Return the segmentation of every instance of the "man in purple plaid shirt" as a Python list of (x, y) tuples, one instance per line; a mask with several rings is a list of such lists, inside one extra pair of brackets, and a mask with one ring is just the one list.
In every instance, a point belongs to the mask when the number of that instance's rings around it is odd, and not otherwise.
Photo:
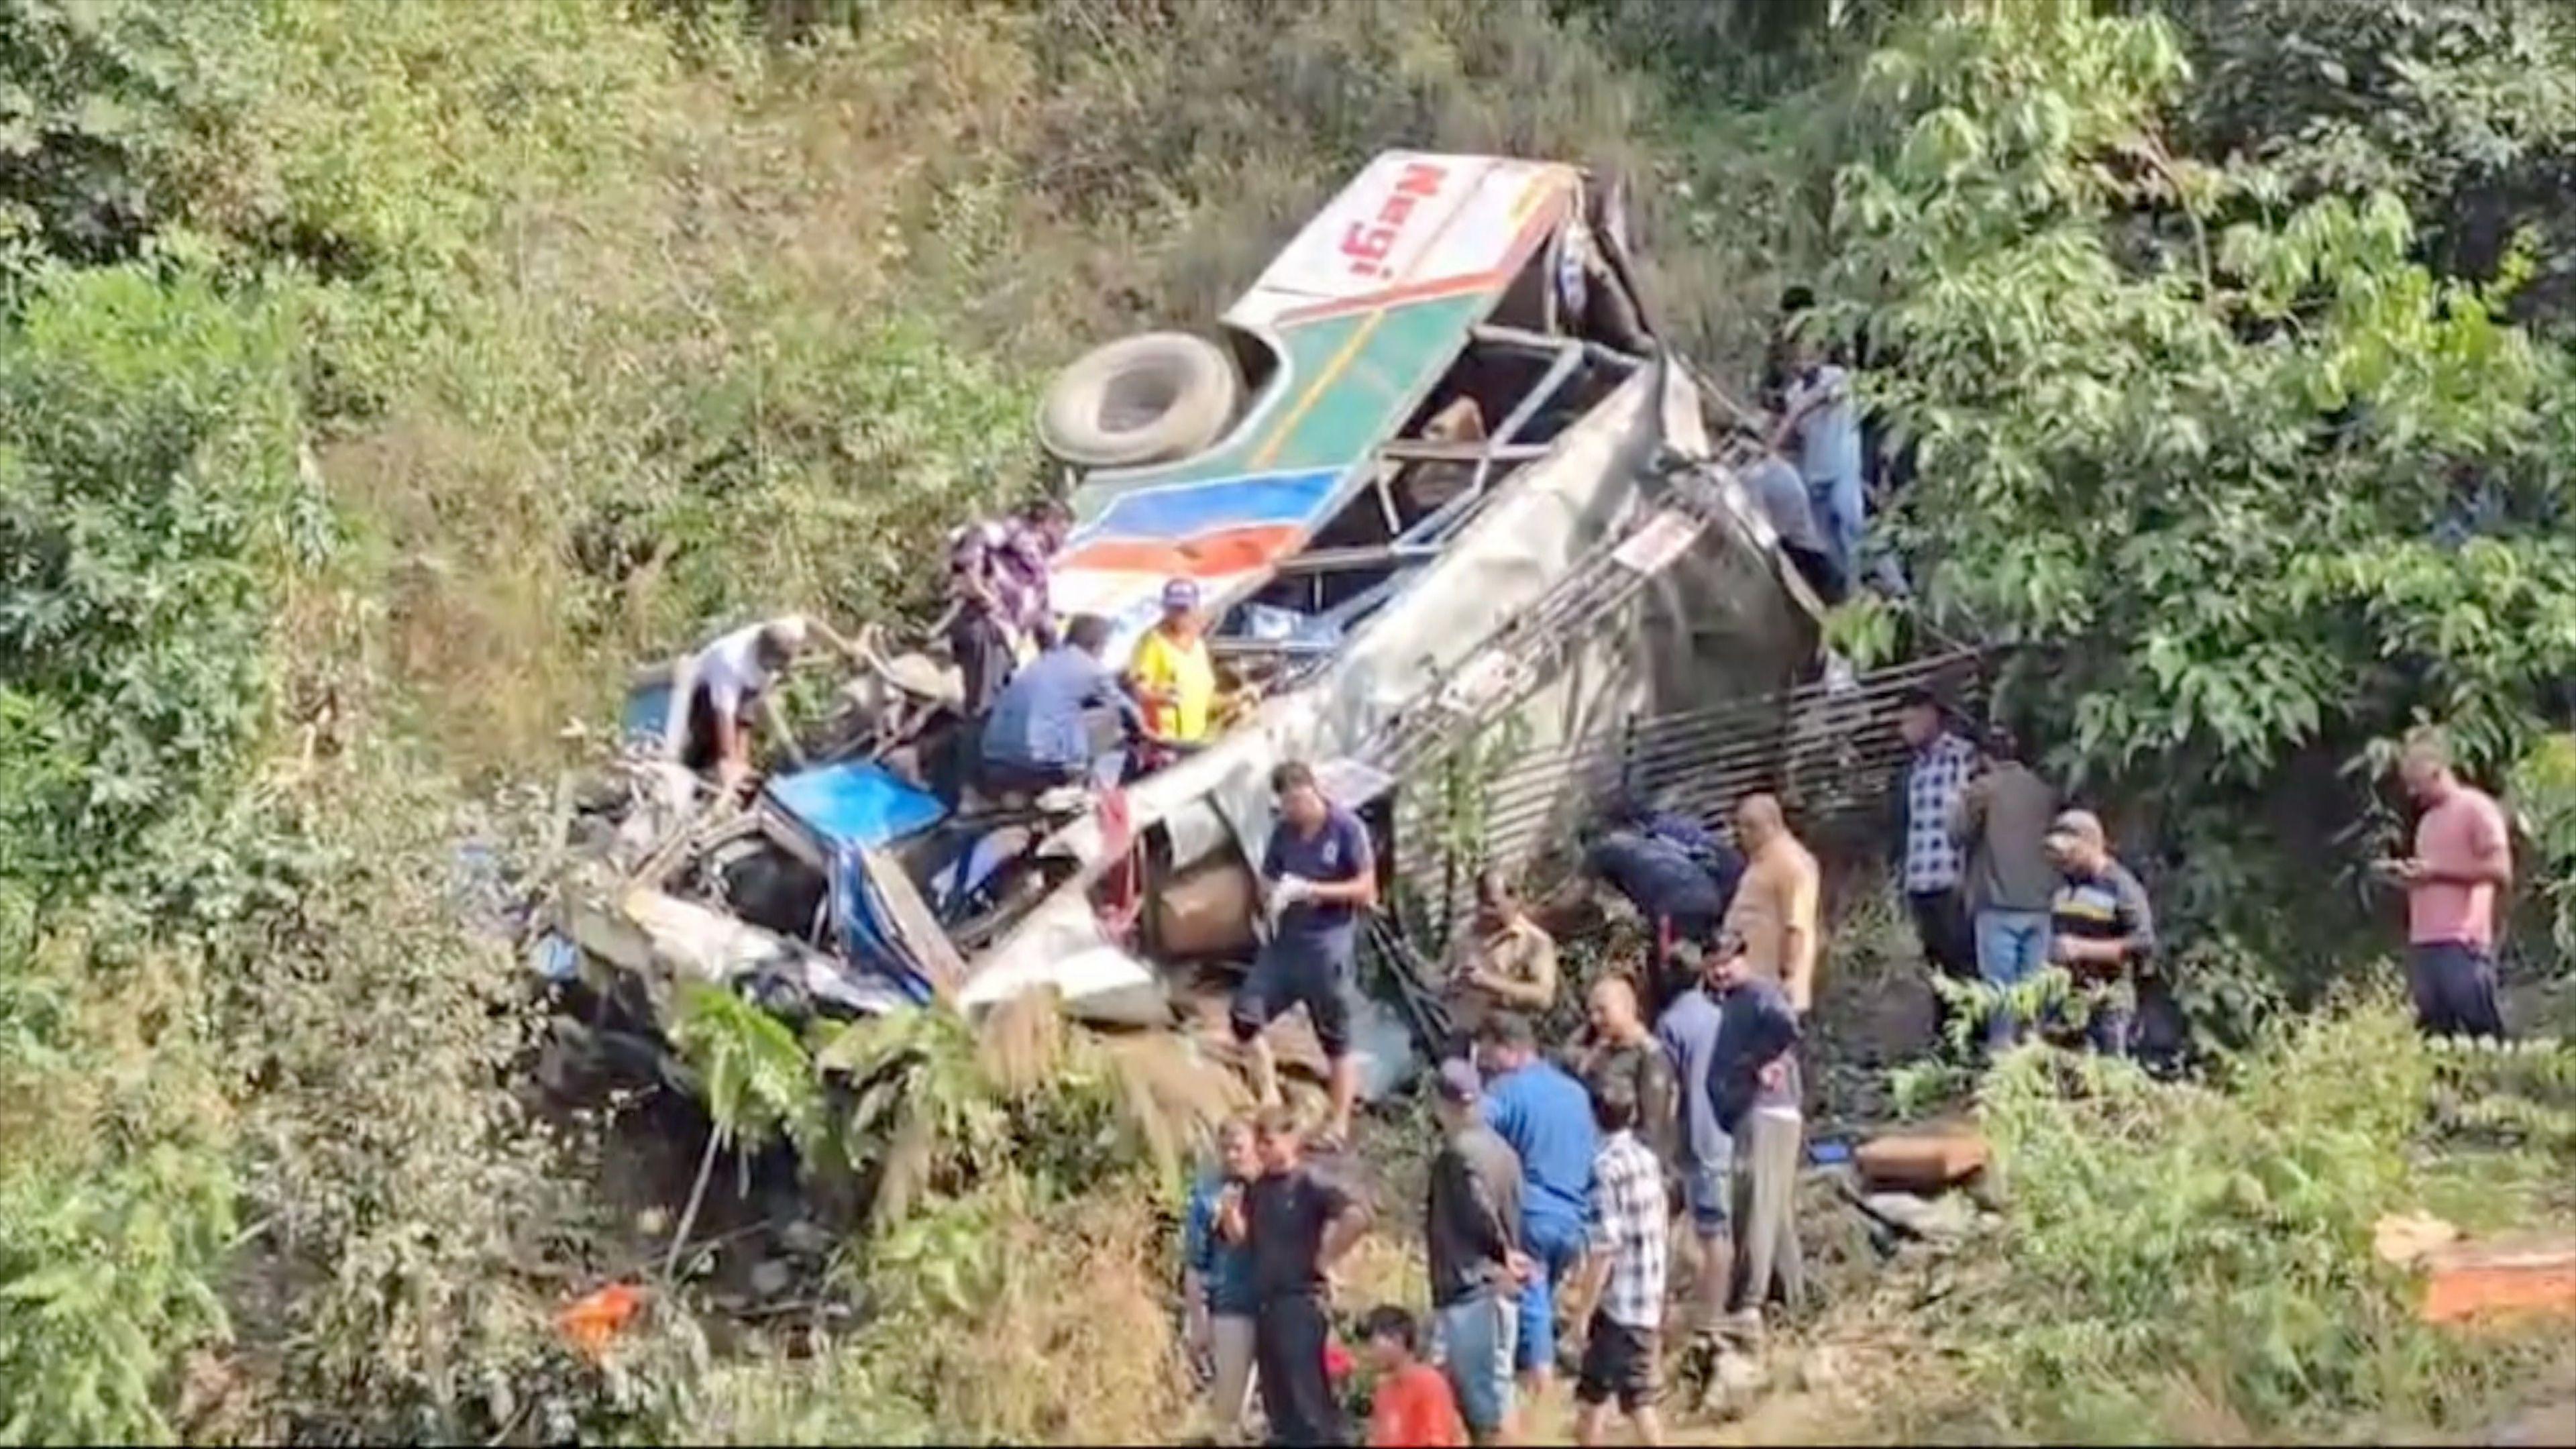
[(1601, 1083), (1592, 1096), (1595, 1120), (1605, 1139), (1596, 1157), (1591, 1195), (1590, 1254), (1573, 1298), (1584, 1341), (1575, 1395), (1578, 1408), (1576, 1441), (1587, 1446), (1601, 1443), (1609, 1401), (1615, 1396), (1645, 1445), (1662, 1442), (1658, 1413), (1660, 1337), (1667, 1283), (1666, 1196), (1663, 1169), (1655, 1154), (1634, 1135), (1640, 1109), (1630, 1084), (1612, 1078)]
[(972, 718), (985, 713), (1019, 664), (1023, 652), (1052, 646), (1054, 639), (1048, 579), (1049, 560), (1062, 545), (1071, 521), (1067, 508), (1054, 498), (1039, 498), (1006, 518), (976, 520), (953, 530), (948, 542), (950, 584), (957, 606), (950, 633), (951, 651), (963, 674), (965, 713)]

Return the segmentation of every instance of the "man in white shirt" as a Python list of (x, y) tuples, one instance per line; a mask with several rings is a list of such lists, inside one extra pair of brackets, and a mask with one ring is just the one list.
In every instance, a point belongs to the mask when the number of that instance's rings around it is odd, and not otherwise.
[(723, 635), (683, 661), (673, 680), (673, 722), (680, 727), (668, 737), (683, 766), (699, 771), (712, 770), (722, 785), (732, 788), (750, 773), (750, 727), (754, 714), (765, 715), (775, 731), (792, 745), (792, 735), (776, 707), (772, 685), (803, 651), (812, 632), (830, 633), (803, 616), (793, 614), (748, 625)]
[(1842, 367), (1825, 361), (1813, 338), (1799, 338), (1794, 345), (1794, 360), (1781, 414), (1769, 441), (1775, 450), (1796, 458), (1817, 522), (1843, 581), (1855, 581), (1866, 508), (1859, 423), (1849, 375)]

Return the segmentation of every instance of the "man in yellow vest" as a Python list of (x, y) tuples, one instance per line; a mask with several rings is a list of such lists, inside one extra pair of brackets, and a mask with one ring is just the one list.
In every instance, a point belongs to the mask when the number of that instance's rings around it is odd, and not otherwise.
[(1146, 739), (1138, 752), (1139, 774), (1147, 772), (1206, 742), (1216, 691), (1216, 676), (1204, 636), (1198, 587), (1192, 579), (1176, 578), (1167, 583), (1162, 594), (1162, 616), (1135, 648), (1128, 668), (1127, 683), (1143, 707)]

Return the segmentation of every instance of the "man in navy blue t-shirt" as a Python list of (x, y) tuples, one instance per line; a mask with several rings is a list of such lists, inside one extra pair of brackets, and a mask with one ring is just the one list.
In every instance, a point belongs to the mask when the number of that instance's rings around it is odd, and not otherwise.
[(1250, 1050), (1256, 1087), (1265, 1103), (1279, 1100), (1275, 1062), (1261, 1034), (1269, 1022), (1301, 1002), (1330, 1065), (1331, 1118), (1324, 1135), (1329, 1144), (1347, 1143), (1357, 1084), (1356, 1066), (1350, 1055), (1349, 1022), (1343, 991), (1354, 970), (1359, 915), (1377, 904), (1377, 882), (1373, 850), (1364, 826), (1355, 815), (1326, 799), (1307, 764), (1292, 761), (1279, 765), (1271, 778), (1278, 815), (1265, 851), (1261, 872), (1272, 922), (1270, 937), (1231, 1006), (1233, 1036)]

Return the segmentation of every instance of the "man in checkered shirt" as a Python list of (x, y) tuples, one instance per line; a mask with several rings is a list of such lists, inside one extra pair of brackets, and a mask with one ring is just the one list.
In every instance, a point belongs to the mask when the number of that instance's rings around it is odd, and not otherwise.
[(1661, 1429), (1656, 1410), (1661, 1327), (1667, 1286), (1666, 1194), (1661, 1163), (1634, 1134), (1639, 1109), (1632, 1087), (1622, 1079), (1607, 1079), (1593, 1093), (1594, 1118), (1605, 1139), (1596, 1157), (1591, 1198), (1590, 1253), (1574, 1298), (1574, 1322), (1583, 1323), (1584, 1345), (1576, 1388), (1578, 1445), (1600, 1444), (1611, 1398), (1631, 1418), (1641, 1443), (1661, 1443)]
[(1953, 814), (1979, 763), (1977, 747), (1947, 727), (1939, 700), (1929, 691), (1918, 687), (1908, 690), (1900, 703), (1898, 730), (1911, 752), (1899, 798), (1902, 806), (1900, 871), (1902, 886), (1928, 962), (1943, 975), (1966, 982), (1977, 979), (1973, 939), (1961, 889), (1966, 871), (1966, 857), (1949, 830)]

